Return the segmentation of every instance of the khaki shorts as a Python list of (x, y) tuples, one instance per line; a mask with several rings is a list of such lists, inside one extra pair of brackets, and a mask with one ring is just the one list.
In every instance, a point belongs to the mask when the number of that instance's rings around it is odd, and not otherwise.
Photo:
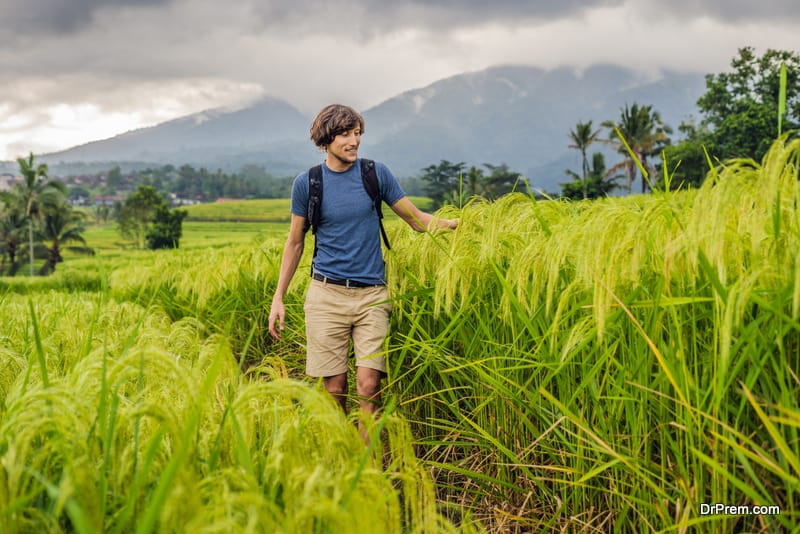
[(384, 341), (388, 332), (392, 305), (388, 300), (388, 292), (386, 286), (378, 286), (362, 288), (349, 288), (311, 279), (304, 306), (306, 324), (307, 346), (306, 374), (315, 377), (328, 377), (346, 373), (348, 369), (348, 360), (351, 338), (357, 367), (364, 367), (386, 372)]

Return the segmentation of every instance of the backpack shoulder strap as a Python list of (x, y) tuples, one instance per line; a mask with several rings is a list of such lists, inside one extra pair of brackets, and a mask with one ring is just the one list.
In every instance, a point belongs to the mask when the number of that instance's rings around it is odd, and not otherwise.
[(322, 166), (318, 165), (309, 169), (308, 173), (309, 187), (308, 206), (306, 219), (304, 227), (304, 232), (311, 228), (313, 234), (316, 234), (318, 226), (320, 222), (323, 187), (322, 178)]
[(309, 186), (309, 190), (307, 214), (303, 230), (305, 234), (310, 227), (315, 236), (314, 241), (314, 250), (312, 259), (311, 270), (312, 277), (314, 272), (314, 267), (313, 260), (317, 255), (317, 243), (316, 234), (320, 223), (323, 187), (322, 172), (322, 166), (318, 165), (309, 169), (308, 174)]
[(382, 201), (378, 179), (374, 160), (366, 159), (361, 159), (361, 174), (362, 182), (366, 191), (372, 200), (373, 206), (377, 212), (382, 239), (387, 249), (391, 249), (385, 229), (383, 224)]
[(374, 160), (365, 159), (361, 159), (361, 176), (364, 187), (377, 209), (380, 209), (380, 190)]

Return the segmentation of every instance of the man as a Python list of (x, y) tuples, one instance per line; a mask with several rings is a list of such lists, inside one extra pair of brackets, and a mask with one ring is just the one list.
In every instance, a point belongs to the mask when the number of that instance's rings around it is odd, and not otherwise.
[[(391, 304), (388, 300), (377, 213), (362, 181), (358, 151), (364, 128), (363, 117), (351, 107), (335, 104), (323, 108), (313, 122), (310, 131), (312, 142), (327, 154), (322, 169), (322, 195), (321, 218), (317, 234), (315, 255), (312, 261), (312, 275), (305, 302), (307, 345), (306, 373), (313, 377), (322, 377), (326, 389), (346, 412), (348, 389), (348, 357), (351, 340), (356, 361), (356, 386), (360, 407), (367, 412), (374, 413), (380, 405), (380, 380), (387, 375), (383, 343), (389, 327)], [(292, 190), (291, 223), (280, 267), (279, 277), (270, 312), (269, 329), (273, 338), (279, 339), (285, 324), (284, 296), (297, 268), (303, 252), (309, 193), (309, 170), (295, 177)], [(455, 229), (459, 219), (438, 219), (418, 209), (407, 197), (395, 177), (385, 165), (376, 161), (375, 166), (382, 200), (414, 230), (424, 233), (433, 222), (440, 227)]]

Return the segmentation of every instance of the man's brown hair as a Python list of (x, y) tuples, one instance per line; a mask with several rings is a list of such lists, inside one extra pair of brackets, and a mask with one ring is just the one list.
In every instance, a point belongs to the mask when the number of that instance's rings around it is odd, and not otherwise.
[(351, 107), (339, 104), (331, 104), (322, 109), (315, 118), (310, 129), (310, 137), (317, 147), (325, 149), (337, 135), (358, 127), (363, 135), (364, 131), (364, 121), (362, 116)]

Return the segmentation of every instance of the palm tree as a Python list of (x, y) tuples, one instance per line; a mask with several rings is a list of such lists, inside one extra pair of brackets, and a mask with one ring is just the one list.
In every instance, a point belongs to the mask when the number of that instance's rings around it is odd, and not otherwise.
[(471, 197), (480, 195), (482, 191), (481, 184), (484, 179), (484, 174), (482, 170), (472, 165), (467, 172), (466, 176), (467, 180), (468, 194)]
[[(61, 255), (62, 245), (69, 243), (79, 243), (83, 245), (87, 243), (82, 235), (85, 230), (83, 225), (84, 215), (80, 212), (73, 210), (64, 198), (56, 204), (44, 205), (44, 217), (40, 237), (45, 244), (45, 248), (47, 252), (47, 259), (40, 270), (40, 274), (49, 274), (55, 271), (57, 263), (64, 261)], [(68, 250), (83, 254), (94, 255), (94, 250), (85, 246), (71, 246)]]
[[(605, 158), (603, 154), (599, 152), (594, 152), (592, 159), (592, 164), (587, 178), (584, 180), (577, 174), (570, 170), (564, 172), (574, 181), (562, 184), (562, 197), (574, 200), (582, 198), (594, 199), (604, 197), (620, 186), (616, 182), (624, 176), (618, 174), (613, 176), (608, 175), (606, 171)], [(582, 194), (584, 187), (586, 191)], [(588, 181), (588, 187), (585, 186)]]
[(587, 155), (587, 150), (592, 143), (599, 140), (600, 129), (592, 132), (592, 122), (590, 119), (587, 123), (577, 122), (575, 129), (570, 131), (569, 135), (572, 142), (568, 147), (577, 149), (581, 153), (582, 159), (582, 168), (583, 198), (588, 198), (588, 185), (589, 165)]
[(19, 256), (25, 237), (26, 218), (18, 205), (14, 196), (11, 192), (2, 192), (0, 196), (0, 253), (2, 253), (2, 260), (0, 260), (0, 275), (14, 275), (19, 267)]
[(46, 164), (35, 165), (33, 152), (31, 152), (28, 158), (17, 158), (23, 183), (16, 186), (19, 190), (19, 199), (22, 203), (25, 215), (28, 219), (29, 255), (30, 275), (33, 276), (34, 246), (33, 234), (34, 221), (42, 218), (42, 204), (49, 202), (55, 205), (59, 196), (67, 196), (66, 186), (60, 180), (48, 180), (48, 169)]
[[(659, 153), (663, 147), (669, 144), (668, 134), (672, 133), (672, 129), (663, 122), (659, 113), (652, 110), (652, 106), (643, 106), (633, 103), (630, 107), (626, 104), (621, 110), (620, 120), (616, 122), (609, 120), (603, 122), (602, 126), (610, 129), (609, 140), (619, 153), (624, 155), (624, 161), (610, 168), (607, 174), (613, 174), (623, 169), (627, 180), (627, 188), (628, 194), (632, 193), (632, 185), (636, 176), (637, 166), (636, 159), (641, 164), (642, 168), (651, 173), (656, 173), (655, 168), (647, 163), (647, 158)], [(642, 173), (642, 193), (646, 192), (647, 184), (646, 177)], [(629, 145), (633, 158), (625, 146), (624, 141)]]

